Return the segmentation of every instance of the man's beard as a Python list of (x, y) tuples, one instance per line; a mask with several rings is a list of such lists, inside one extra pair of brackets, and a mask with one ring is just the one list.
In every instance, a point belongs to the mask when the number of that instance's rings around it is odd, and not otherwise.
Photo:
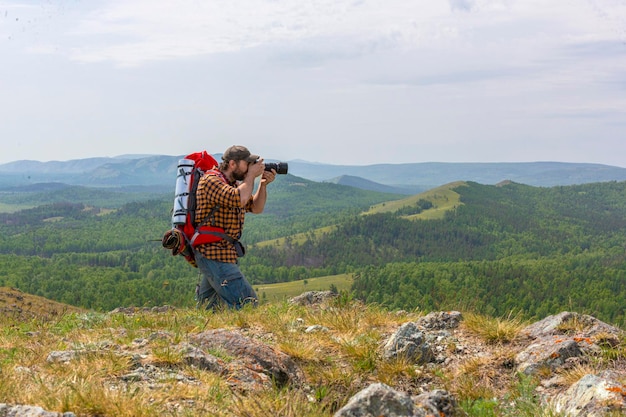
[(246, 173), (247, 172), (243, 172), (237, 168), (232, 174), (233, 179), (237, 181), (242, 181), (245, 179)]

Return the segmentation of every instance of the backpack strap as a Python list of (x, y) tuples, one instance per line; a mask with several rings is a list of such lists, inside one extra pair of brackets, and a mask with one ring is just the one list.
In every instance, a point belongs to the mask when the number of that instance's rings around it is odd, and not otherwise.
[[(199, 222), (195, 222), (195, 213), (194, 211), (192, 221), (196, 231), (202, 226), (207, 225), (207, 221), (210, 220), (210, 226), (215, 227), (214, 213), (222, 207), (220, 205), (216, 205), (211, 208), (210, 212)], [(207, 171), (202, 175), (211, 174), (218, 177), (226, 184), (229, 184), (226, 178), (222, 172), (216, 169), (212, 169)], [(194, 203), (195, 208), (195, 189), (193, 193)]]
[[(212, 235), (217, 236), (227, 241), (232, 244), (236, 244), (234, 243), (239, 241), (235, 239), (223, 232), (218, 230), (213, 230), (204, 228), (204, 229), (200, 226), (196, 228), (196, 229), (194, 234), (190, 240), (191, 247), (193, 247), (196, 240), (202, 235)], [(222, 229), (220, 228), (214, 227), (217, 229)]]
[[(245, 255), (245, 247), (240, 241), (226, 234), (222, 228), (215, 226), (214, 213), (222, 207), (219, 205), (215, 205), (205, 217), (198, 223), (194, 224), (195, 229), (194, 233), (189, 242), (191, 247), (195, 247), (196, 240), (203, 235), (212, 235), (220, 238), (228, 242), (233, 245), (239, 258)], [(220, 178), (225, 184), (229, 184), (226, 178), (222, 172), (216, 169), (212, 169), (204, 173), (204, 175), (210, 173)], [(210, 225), (208, 223), (210, 219)]]

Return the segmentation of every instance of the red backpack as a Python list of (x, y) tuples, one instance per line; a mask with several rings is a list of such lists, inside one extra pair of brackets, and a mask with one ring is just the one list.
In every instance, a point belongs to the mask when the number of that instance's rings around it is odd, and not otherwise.
[(172, 216), (172, 228), (165, 233), (162, 239), (162, 246), (172, 251), (172, 255), (182, 255), (192, 266), (197, 267), (193, 250), (199, 245), (218, 241), (224, 239), (234, 244), (239, 242), (226, 234), (222, 228), (204, 224), (204, 219), (199, 225), (195, 218), (196, 210), (196, 192), (199, 180), (207, 172), (217, 167), (218, 163), (212, 156), (205, 151), (189, 154), (184, 159), (180, 159), (177, 168), (177, 174), (174, 204)]

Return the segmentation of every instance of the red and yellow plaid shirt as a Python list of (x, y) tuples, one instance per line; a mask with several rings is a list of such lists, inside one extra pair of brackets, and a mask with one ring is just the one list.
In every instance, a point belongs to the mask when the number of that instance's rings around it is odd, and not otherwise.
[[(254, 199), (250, 198), (245, 207), (241, 206), (240, 194), (235, 182), (229, 183), (223, 174), (217, 170), (209, 170), (199, 179), (196, 195), (196, 211), (195, 218), (196, 222), (223, 228), (226, 234), (237, 240), (241, 237), (243, 229), (245, 213), (251, 210)], [(206, 258), (222, 262), (237, 263), (237, 254), (233, 245), (223, 239), (216, 242), (199, 245), (197, 249)]]

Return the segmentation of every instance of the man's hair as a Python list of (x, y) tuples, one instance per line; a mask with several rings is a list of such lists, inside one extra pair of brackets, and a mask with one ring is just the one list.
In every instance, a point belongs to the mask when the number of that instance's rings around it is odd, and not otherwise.
[(218, 166), (218, 169), (222, 172), (223, 172), (228, 169), (229, 163), (229, 161), (221, 161)]

